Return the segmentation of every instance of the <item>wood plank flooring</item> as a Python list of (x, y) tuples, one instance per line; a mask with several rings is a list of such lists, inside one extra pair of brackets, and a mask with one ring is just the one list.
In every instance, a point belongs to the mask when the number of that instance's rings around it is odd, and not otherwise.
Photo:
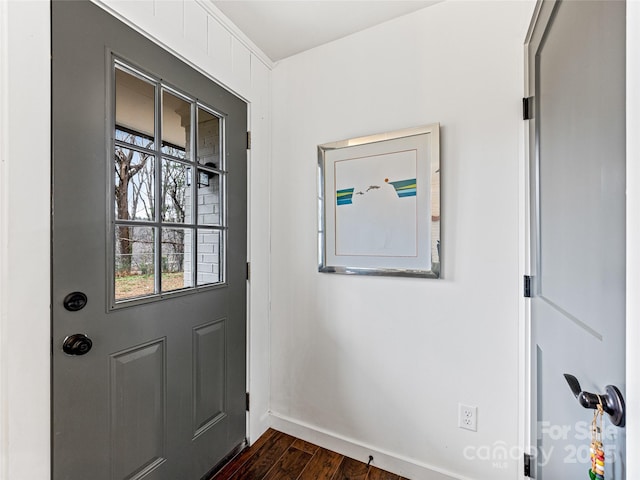
[(270, 429), (250, 447), (244, 450), (209, 480), (409, 480), (403, 477), (385, 471), (320, 447), (275, 430)]

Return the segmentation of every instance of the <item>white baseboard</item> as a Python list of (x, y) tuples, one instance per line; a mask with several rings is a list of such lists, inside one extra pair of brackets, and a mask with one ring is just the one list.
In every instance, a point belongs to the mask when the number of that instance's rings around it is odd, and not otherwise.
[(253, 445), (257, 439), (265, 433), (267, 429), (271, 426), (271, 419), (269, 414), (270, 413), (266, 412), (261, 415), (256, 418), (248, 416), (248, 420), (247, 437), (249, 445)]
[(402, 476), (412, 480), (474, 480), (467, 477), (463, 477), (439, 468), (390, 452), (366, 444), (297, 420), (275, 412), (270, 412), (271, 422), (271, 428), (283, 432), (348, 457), (367, 463), (371, 454), (374, 458), (371, 464), (382, 469)]

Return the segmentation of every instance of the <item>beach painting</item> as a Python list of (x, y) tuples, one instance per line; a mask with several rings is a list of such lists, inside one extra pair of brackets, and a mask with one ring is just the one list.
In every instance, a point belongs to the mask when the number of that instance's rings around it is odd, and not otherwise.
[(346, 158), (333, 163), (335, 183), (335, 256), (343, 256), (418, 257), (418, 233), (417, 206), (418, 152), (414, 148), (369, 156)]

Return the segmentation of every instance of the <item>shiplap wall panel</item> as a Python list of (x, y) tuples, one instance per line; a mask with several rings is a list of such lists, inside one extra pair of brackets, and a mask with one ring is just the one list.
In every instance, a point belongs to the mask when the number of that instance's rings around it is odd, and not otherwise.
[[(108, 0), (103, 3), (108, 3), (113, 10), (121, 12), (127, 12), (127, 18), (133, 19), (135, 18), (139, 27), (143, 29), (147, 29), (155, 22), (154, 13), (156, 4), (152, 1), (113, 0)], [(182, 25), (180, 25), (180, 31), (182, 31)]]
[(182, 35), (184, 26), (184, 4), (182, 0), (166, 0), (164, 1), (156, 2), (154, 8), (154, 15), (155, 19), (164, 30), (176, 34)]
[(249, 51), (241, 42), (234, 38), (232, 38), (232, 72), (234, 80), (237, 82), (237, 86), (241, 92), (251, 92), (251, 55)]
[(207, 33), (208, 25), (208, 16), (206, 11), (198, 4), (194, 2), (184, 2), (184, 33), (185, 37), (192, 47), (199, 53), (207, 54), (208, 44), (208, 37)]
[(217, 76), (224, 72), (231, 72), (231, 53), (232, 37), (229, 31), (222, 26), (218, 20), (210, 16), (208, 18), (208, 53), (211, 63), (212, 72)]

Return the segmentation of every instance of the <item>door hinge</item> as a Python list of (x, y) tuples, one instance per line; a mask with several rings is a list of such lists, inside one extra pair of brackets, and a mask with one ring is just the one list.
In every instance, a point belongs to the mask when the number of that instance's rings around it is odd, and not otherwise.
[(523, 294), (525, 298), (529, 298), (532, 296), (531, 287), (531, 283), (532, 277), (528, 275), (524, 275), (523, 280)]
[(251, 148), (251, 131), (247, 131), (247, 147), (246, 147), (249, 151)]
[(247, 262), (246, 265), (246, 279), (247, 281), (250, 280), (250, 262)]
[(246, 392), (246, 410), (247, 412), (250, 411), (250, 396), (249, 392)]
[(524, 455), (524, 476), (526, 477), (533, 478), (531, 474), (531, 455), (530, 455), (526, 453)]
[(533, 96), (531, 97), (527, 97), (523, 98), (523, 120), (527, 120), (535, 118), (534, 117), (534, 112), (533, 110), (534, 104), (533, 102), (534, 98)]

